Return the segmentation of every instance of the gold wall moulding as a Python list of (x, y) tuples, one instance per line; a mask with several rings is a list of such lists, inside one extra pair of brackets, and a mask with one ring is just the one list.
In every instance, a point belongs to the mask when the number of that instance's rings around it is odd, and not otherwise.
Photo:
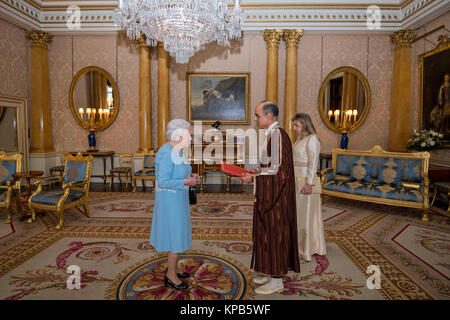
[(114, 121), (118, 113), (120, 104), (118, 87), (113, 77), (106, 71), (99, 67), (93, 66), (89, 66), (80, 70), (74, 77), (71, 83), (69, 91), (69, 103), (71, 111), (75, 119), (80, 126), (88, 130), (101, 131), (109, 127)]
[(318, 101), (319, 111), (322, 120), (329, 129), (337, 133), (348, 133), (354, 131), (363, 124), (369, 112), (371, 104), (371, 93), (368, 81), (364, 75), (358, 70), (352, 67), (344, 66), (331, 71), (322, 83), (319, 93)]
[(29, 31), (25, 31), (26, 36), (30, 39), (31, 39), (31, 47), (37, 47), (48, 48), (48, 43), (52, 40), (53, 36), (45, 32), (38, 30), (31, 30)]

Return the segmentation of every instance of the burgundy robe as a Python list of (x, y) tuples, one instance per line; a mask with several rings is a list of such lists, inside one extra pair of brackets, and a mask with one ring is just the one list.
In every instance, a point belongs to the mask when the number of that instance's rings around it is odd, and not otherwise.
[[(255, 200), (253, 215), (253, 252), (251, 266), (254, 270), (272, 276), (281, 276), (287, 274), (289, 270), (300, 273), (300, 268), (297, 235), (295, 180), (292, 147), (291, 141), (286, 131), (279, 127), (273, 130), (267, 144), (267, 155), (270, 160), (279, 155), (271, 154), (271, 139), (278, 139), (281, 134), (281, 163), (276, 174), (270, 175), (256, 175)], [(262, 172), (272, 164), (261, 167)]]

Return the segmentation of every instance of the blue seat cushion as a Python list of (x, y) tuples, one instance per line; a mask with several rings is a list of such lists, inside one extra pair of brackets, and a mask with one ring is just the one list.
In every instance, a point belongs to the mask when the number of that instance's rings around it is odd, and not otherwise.
[(144, 158), (144, 168), (155, 168), (155, 156), (151, 155), (145, 155)]
[(437, 187), (443, 190), (450, 191), (450, 182), (434, 182), (433, 185), (435, 187)]
[(350, 175), (350, 167), (349, 169), (350, 164), (357, 162), (362, 157), (358, 156), (354, 156), (344, 155), (339, 154), (338, 156), (337, 154), (336, 174), (339, 175)]
[(12, 178), (12, 173), (13, 175), (16, 171), (16, 161), (14, 160), (0, 160), (0, 185), (5, 185), (8, 180)]
[(119, 167), (111, 169), (111, 172), (120, 173), (124, 173), (131, 172), (131, 168), (129, 167)]
[[(55, 190), (47, 191), (43, 191), (32, 198), (31, 201), (34, 203), (38, 203), (48, 205), (56, 205), (57, 201), (62, 197), (64, 193), (64, 189), (57, 189)], [(67, 198), (64, 203), (66, 204), (67, 203), (75, 201), (81, 199), (85, 194), (85, 192), (76, 190), (71, 190), (68, 197)]]
[(154, 171), (146, 171), (144, 175), (144, 173), (143, 170), (139, 170), (133, 174), (136, 176), (153, 176), (155, 175)]
[(354, 180), (350, 178), (346, 179), (326, 181), (322, 187), (327, 190), (341, 192), (363, 196), (380, 198), (404, 201), (423, 202), (423, 197), (420, 191), (416, 188), (412, 188), (401, 185), (394, 185), (382, 183), (378, 183), (374, 181), (368, 182), (360, 180)]
[(66, 168), (64, 180), (65, 183), (69, 183), (70, 181), (79, 180), (84, 180), (85, 178), (88, 162), (86, 161), (68, 161), (66, 164)]
[(398, 166), (398, 164), (395, 159), (391, 158), (380, 158), (378, 168), (378, 178), (377, 182), (381, 184), (389, 184), (395, 186), (399, 185), (400, 181), (403, 176), (403, 171), (402, 167)]
[(0, 189), (0, 202), (5, 202), (5, 200), (7, 192), (6, 193), (7, 189)]
[(372, 167), (368, 163), (363, 160), (357, 160), (359, 161), (353, 163), (349, 165), (350, 176), (352, 180), (360, 180), (368, 182), (372, 180), (371, 173), (372, 175)]

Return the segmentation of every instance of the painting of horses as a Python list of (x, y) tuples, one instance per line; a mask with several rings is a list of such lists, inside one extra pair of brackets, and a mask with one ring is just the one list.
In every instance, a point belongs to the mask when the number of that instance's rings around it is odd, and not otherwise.
[(215, 123), (218, 119), (221, 123), (228, 124), (249, 124), (249, 73), (188, 73), (187, 86), (187, 112), (189, 121), (201, 121), (204, 123)]

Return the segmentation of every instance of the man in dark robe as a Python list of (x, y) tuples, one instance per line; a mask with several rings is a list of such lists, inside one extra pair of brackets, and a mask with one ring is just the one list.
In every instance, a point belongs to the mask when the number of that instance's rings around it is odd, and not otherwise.
[(255, 120), (259, 129), (266, 129), (266, 142), (262, 151), (263, 155), (258, 169), (251, 174), (246, 174), (241, 178), (244, 183), (249, 183), (255, 178), (255, 201), (253, 215), (253, 252), (251, 266), (255, 271), (265, 274), (261, 277), (256, 277), (252, 280), (261, 286), (254, 291), (260, 294), (270, 294), (284, 290), (282, 278), (290, 270), (300, 273), (300, 267), (298, 251), (296, 211), (295, 178), (293, 162), (292, 145), (289, 137), (285, 130), (279, 127), (277, 122), (278, 112), (277, 106), (272, 101), (263, 101), (255, 108)]

